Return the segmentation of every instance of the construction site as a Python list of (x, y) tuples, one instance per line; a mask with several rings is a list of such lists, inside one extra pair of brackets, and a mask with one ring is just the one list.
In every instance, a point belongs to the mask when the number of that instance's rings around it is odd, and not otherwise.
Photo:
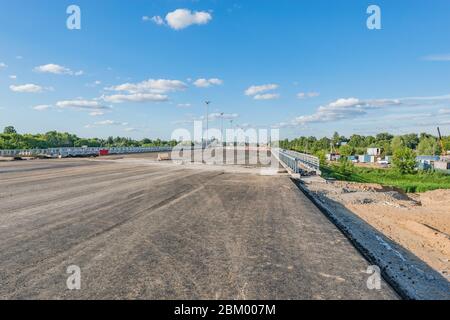
[[(27, 161), (0, 161), (0, 220), (2, 251), (0, 262), (0, 299), (279, 299), (350, 299), (449, 298), (449, 282), (444, 278), (448, 273), (448, 230), (438, 223), (449, 218), (445, 215), (433, 225), (442, 229), (437, 236), (442, 249), (438, 247), (435, 255), (423, 258), (435, 271), (412, 254), (402, 254), (402, 260), (398, 262), (399, 249), (384, 242), (394, 240), (414, 252), (415, 248), (386, 232), (385, 240), (359, 239), (334, 222), (299, 186), (310, 185), (313, 193), (324, 194), (306, 179), (319, 179), (311, 158), (301, 158), (281, 150), (253, 149), (244, 148), (222, 153), (234, 155), (219, 163), (194, 162), (190, 159), (202, 157), (202, 150), (185, 150), (175, 156), (162, 152), (119, 154), (93, 158), (36, 159)], [(77, 265), (82, 271), (82, 290), (67, 290), (67, 267)], [(379, 288), (375, 290), (366, 284), (370, 275), (367, 271), (377, 261), (383, 275)], [(351, 227), (352, 232), (362, 232), (366, 226)], [(302, 180), (299, 173), (314, 173)], [(383, 226), (375, 224), (377, 229), (384, 233)], [(379, 237), (375, 230), (371, 236)]]
[[(90, 300), (125, 300), (134, 311), (140, 303), (147, 314), (158, 319), (289, 319), (289, 314), (304, 315), (304, 300), (437, 300), (450, 301), (450, 15), (450, 0), (394, 1), (267, 0), (263, 1), (217, 0), (162, 0), (142, 1), (98, 0), (58, 1), (0, 1), (0, 300), (13, 301), (14, 313), (29, 308), (17, 308), (16, 300)], [(345, 302), (326, 308), (311, 307), (314, 315), (341, 307), (346, 318), (352, 313)], [(103, 305), (102, 317), (107, 309), (117, 317), (115, 308)]]

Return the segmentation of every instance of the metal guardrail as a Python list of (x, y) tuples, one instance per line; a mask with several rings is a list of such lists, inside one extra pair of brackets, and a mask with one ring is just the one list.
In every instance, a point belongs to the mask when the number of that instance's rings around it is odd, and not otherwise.
[(281, 161), (286, 165), (295, 173), (300, 173), (300, 168), (298, 164), (298, 159), (284, 152), (284, 150), (279, 150), (278, 155), (280, 161)]
[(318, 157), (307, 154), (297, 152), (293, 151), (288, 151), (284, 150), (284, 152), (298, 159), (298, 160), (302, 165), (311, 170), (315, 171), (319, 174), (321, 173), (320, 170), (320, 161)]
[(301, 170), (300, 165), (310, 170), (315, 172), (320, 175), (321, 174), (320, 167), (320, 162), (319, 158), (311, 155), (300, 153), (293, 151), (284, 150), (280, 149), (273, 149), (278, 154), (279, 160), (289, 167), (294, 173), (300, 173)]
[(165, 152), (172, 151), (172, 147), (150, 147), (146, 148), (142, 147), (124, 147), (102, 148), (97, 147), (91, 148), (77, 148), (60, 148), (36, 149), (0, 150), (0, 157), (15, 157), (38, 156), (61, 157), (86, 156), (90, 156), (99, 155), (100, 150), (108, 150), (110, 154), (122, 154), (137, 153), (160, 152)]

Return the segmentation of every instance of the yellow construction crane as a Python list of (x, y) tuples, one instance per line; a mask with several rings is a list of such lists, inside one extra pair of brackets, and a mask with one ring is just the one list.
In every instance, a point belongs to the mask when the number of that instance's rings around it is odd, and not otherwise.
[(446, 156), (447, 155), (442, 138), (441, 131), (440, 133), (440, 129), (441, 128), (437, 127), (439, 140), (441, 148), (441, 154), (442, 156)]

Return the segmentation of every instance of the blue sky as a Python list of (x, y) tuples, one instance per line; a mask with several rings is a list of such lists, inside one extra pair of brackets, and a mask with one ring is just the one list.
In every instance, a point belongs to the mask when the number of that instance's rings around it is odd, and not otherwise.
[[(211, 126), (221, 126), (216, 113), (225, 113), (227, 127), (231, 118), (237, 126), (280, 128), (282, 137), (290, 138), (301, 135), (328, 136), (335, 131), (348, 135), (355, 133), (372, 134), (382, 131), (395, 133), (422, 132), (436, 133), (436, 126), (440, 125), (444, 134), (450, 134), (450, 2), (446, 0), (387, 1), (273, 0), (197, 0), (132, 0), (12, 1), (0, 0), (0, 126), (13, 125), (21, 132), (69, 131), (85, 137), (129, 136), (135, 138), (169, 138), (173, 130), (180, 127), (192, 128), (191, 121), (205, 116), (204, 100), (211, 100)], [(381, 8), (382, 30), (369, 30), (366, 25), (367, 9), (373, 3)], [(68, 30), (66, 9), (73, 3), (81, 8), (81, 30)]]

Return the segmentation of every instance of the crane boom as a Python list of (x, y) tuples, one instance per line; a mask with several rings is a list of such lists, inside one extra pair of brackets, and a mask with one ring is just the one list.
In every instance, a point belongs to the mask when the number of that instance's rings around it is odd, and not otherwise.
[(440, 129), (441, 128), (437, 127), (439, 140), (441, 148), (441, 154), (442, 156), (446, 156), (446, 150), (445, 150)]

